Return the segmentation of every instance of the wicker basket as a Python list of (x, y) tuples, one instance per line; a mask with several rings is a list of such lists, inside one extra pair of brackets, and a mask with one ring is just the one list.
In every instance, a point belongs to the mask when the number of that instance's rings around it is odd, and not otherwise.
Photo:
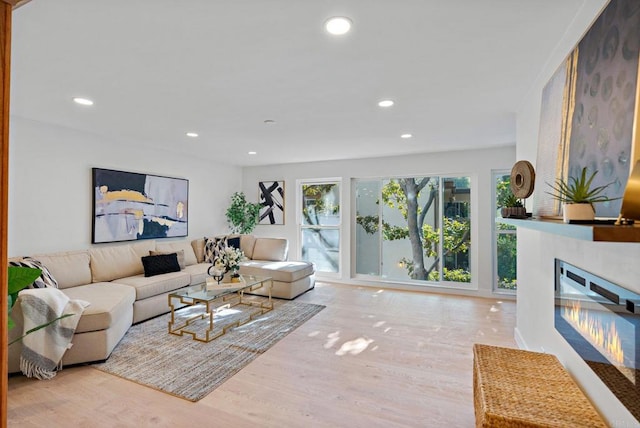
[(607, 426), (591, 404), (555, 356), (547, 354), (514, 349), (475, 344), (473, 348), (474, 356), (473, 376), (474, 404), (477, 427), (603, 427)]

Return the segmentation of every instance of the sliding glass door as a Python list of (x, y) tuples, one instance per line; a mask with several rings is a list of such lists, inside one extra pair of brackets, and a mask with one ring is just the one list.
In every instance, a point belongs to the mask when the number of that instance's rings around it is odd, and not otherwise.
[(448, 283), (471, 283), (470, 256), (470, 199), (471, 181), (469, 177), (454, 177), (422, 176), (418, 177), (399, 177), (359, 180), (354, 183), (356, 199), (355, 238), (356, 274), (378, 277), (385, 280)]

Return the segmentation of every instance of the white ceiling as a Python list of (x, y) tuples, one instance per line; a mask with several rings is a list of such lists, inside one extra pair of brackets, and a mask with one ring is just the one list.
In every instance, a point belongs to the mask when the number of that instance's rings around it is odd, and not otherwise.
[[(511, 145), (515, 143), (515, 112), (569, 22), (585, 0), (110, 0), (33, 0), (14, 11), (13, 28), (11, 108), (12, 115), (90, 132), (114, 141), (182, 152), (243, 166), (383, 156)], [(350, 16), (354, 24), (351, 33), (338, 38), (323, 31), (323, 21), (334, 15)], [(96, 104), (88, 109), (70, 101), (75, 96), (91, 97)], [(385, 110), (377, 106), (378, 100), (392, 98), (397, 105)], [(185, 137), (187, 131), (199, 132), (200, 138)], [(411, 140), (400, 139), (400, 133), (414, 134)]]

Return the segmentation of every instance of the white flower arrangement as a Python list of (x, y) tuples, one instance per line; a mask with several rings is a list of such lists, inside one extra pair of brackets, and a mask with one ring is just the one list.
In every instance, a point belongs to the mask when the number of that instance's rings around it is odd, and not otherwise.
[(225, 272), (234, 271), (235, 272), (239, 267), (239, 263), (245, 259), (243, 251), (237, 248), (233, 247), (226, 247), (220, 251), (216, 257), (214, 258), (213, 265), (216, 270), (223, 273)]

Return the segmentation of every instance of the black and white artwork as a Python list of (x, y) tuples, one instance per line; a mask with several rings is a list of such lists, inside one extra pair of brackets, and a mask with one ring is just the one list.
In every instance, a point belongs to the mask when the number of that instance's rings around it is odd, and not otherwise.
[(284, 225), (284, 198), (285, 194), (284, 189), (284, 181), (263, 181), (259, 183), (259, 191), (260, 193), (259, 200), (262, 207), (260, 211), (259, 224)]

